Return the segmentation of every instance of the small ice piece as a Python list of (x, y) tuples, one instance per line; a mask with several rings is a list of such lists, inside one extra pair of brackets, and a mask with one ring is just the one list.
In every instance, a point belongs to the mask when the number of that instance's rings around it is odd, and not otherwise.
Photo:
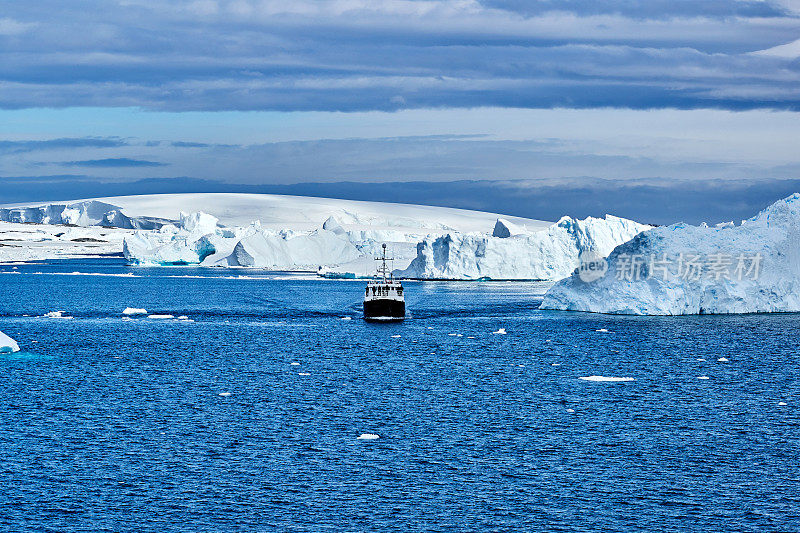
[(0, 353), (12, 353), (20, 351), (20, 349), (16, 341), (6, 335), (0, 330)]
[(401, 335), (397, 334), (398, 335), (392, 335), (391, 338), (401, 338)]
[(610, 331), (604, 328), (600, 328), (602, 329), (597, 329), (596, 332), (607, 333)]
[(699, 362), (703, 362), (707, 360), (703, 358), (697, 358), (696, 360)]
[(518, 367), (523, 368), (526, 366), (523, 364), (519, 364)]
[(635, 378), (629, 377), (599, 376), (601, 375), (590, 375), (592, 376), (579, 377), (579, 379), (587, 381), (596, 382), (628, 382), (635, 381)]
[(721, 357), (716, 360), (719, 362), (727, 362), (730, 360), (724, 357)]
[(561, 363), (551, 363), (551, 366), (558, 367), (556, 366), (561, 366)]
[(300, 363), (298, 362), (291, 362), (290, 365), (293, 366), (300, 366)]
[(167, 314), (152, 314), (147, 316), (149, 317), (147, 318), (160, 320), (169, 319), (173, 319), (175, 315)]
[(187, 321), (189, 320), (188, 316), (184, 315), (180, 315), (182, 316), (178, 316), (178, 320)]
[(707, 376), (703, 375), (704, 376), (698, 376), (697, 379), (702, 380), (706, 380), (711, 379)]
[(449, 333), (448, 336), (456, 336), (459, 334), (455, 333)]
[(123, 310), (122, 314), (127, 316), (136, 315), (144, 315), (148, 314), (147, 310), (142, 308), (134, 308), (128, 307)]
[(569, 413), (574, 413), (575, 411), (574, 409), (570, 408), (569, 407), (566, 411)]
[(505, 329), (506, 328), (499, 328), (498, 330), (493, 332), (495, 334), (505, 335), (507, 333)]
[(433, 327), (429, 326), (426, 328), (430, 330), (435, 329)]
[(341, 317), (341, 320), (352, 320), (352, 317), (346, 316), (345, 317)]
[(302, 372), (297, 374), (300, 376), (310, 376), (310, 373), (304, 372)]
[(370, 433), (365, 433), (360, 435), (356, 438), (359, 440), (375, 440), (380, 438), (379, 435)]
[(218, 394), (222, 397), (227, 397), (231, 396), (231, 392), (222, 392)]
[(777, 403), (778, 406), (786, 406), (787, 404), (788, 403), (782, 401)]
[(52, 311), (44, 314), (43, 317), (49, 318), (62, 319), (70, 319), (74, 318), (72, 316), (68, 316), (63, 313), (65, 312), (60, 310), (58, 311)]
[(471, 339), (475, 339), (475, 337), (473, 336), (469, 336), (466, 338)]

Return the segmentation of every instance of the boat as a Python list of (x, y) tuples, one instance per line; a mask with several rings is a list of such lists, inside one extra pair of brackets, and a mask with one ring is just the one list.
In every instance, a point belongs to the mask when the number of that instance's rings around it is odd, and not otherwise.
[(375, 257), (376, 261), (381, 262), (374, 279), (368, 282), (365, 292), (363, 305), (364, 319), (368, 321), (394, 321), (405, 320), (405, 306), (403, 286), (399, 280), (395, 280), (387, 267), (387, 262), (393, 259), (386, 257), (386, 244), (382, 244), (382, 257)]

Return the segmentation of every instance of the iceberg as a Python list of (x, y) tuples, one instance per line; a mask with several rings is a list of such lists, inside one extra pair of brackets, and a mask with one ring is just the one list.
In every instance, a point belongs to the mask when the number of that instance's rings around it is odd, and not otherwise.
[(16, 341), (6, 335), (0, 330), (0, 353), (12, 353), (20, 351), (20, 349)]
[(629, 240), (650, 227), (627, 219), (606, 215), (604, 219), (590, 217), (580, 220), (565, 216), (547, 229), (532, 233), (512, 233), (512, 226), (498, 220), (492, 236), (475, 233), (450, 233), (441, 237), (427, 238), (417, 245), (417, 256), (406, 269), (393, 272), (396, 277), (418, 279), (558, 280), (567, 276), (579, 265), (579, 256), (586, 251), (592, 251), (603, 256), (609, 253), (618, 245)]
[(800, 312), (800, 194), (794, 194), (769, 206), (754, 217), (734, 226), (727, 224), (714, 227), (679, 224), (651, 229), (614, 249), (608, 258), (608, 268), (599, 279), (584, 281), (580, 269), (551, 287), (545, 295), (540, 308), (618, 314), (651, 315), (678, 315), (776, 312)]

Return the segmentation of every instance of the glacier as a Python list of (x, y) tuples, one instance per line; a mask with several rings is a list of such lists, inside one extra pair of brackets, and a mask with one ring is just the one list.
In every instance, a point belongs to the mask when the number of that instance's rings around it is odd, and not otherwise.
[(614, 249), (608, 258), (608, 269), (602, 277), (593, 281), (584, 281), (579, 270), (557, 283), (545, 294), (541, 308), (616, 314), (651, 315), (683, 315), (774, 312), (800, 312), (800, 194), (794, 194), (771, 205), (752, 218), (744, 221), (740, 225), (722, 224), (714, 227), (679, 224), (651, 229)]
[(16, 341), (3, 333), (4, 332), (0, 331), (0, 353), (12, 353), (20, 351), (20, 349)]
[(97, 200), (86, 200), (70, 203), (54, 203), (32, 207), (0, 207), (0, 221), (13, 223), (59, 224), (84, 227), (91, 226), (98, 226), (128, 229), (157, 229), (170, 221), (155, 217), (130, 217), (124, 214), (119, 206)]
[(580, 253), (590, 250), (604, 256), (619, 245), (651, 227), (626, 219), (607, 215), (603, 218), (590, 217), (580, 220), (570, 217), (564, 217), (543, 231), (525, 232), (501, 219), (496, 222), (493, 235), (473, 233), (449, 233), (443, 236), (425, 239), (417, 245), (417, 255), (406, 269), (395, 270), (394, 275), (400, 278), (461, 280), (466, 279), (519, 280), (556, 280), (566, 277), (578, 266)]

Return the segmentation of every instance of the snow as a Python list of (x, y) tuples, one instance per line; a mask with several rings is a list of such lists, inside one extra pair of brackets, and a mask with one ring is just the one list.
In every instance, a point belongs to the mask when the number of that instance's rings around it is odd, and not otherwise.
[[(608, 215), (603, 219), (590, 217), (583, 220), (565, 217), (542, 231), (498, 237), (475, 233), (452, 233), (439, 237), (427, 238), (417, 245), (417, 255), (407, 269), (394, 271), (396, 277), (418, 279), (461, 279), (556, 280), (566, 277), (579, 265), (579, 255), (585, 251), (592, 251), (604, 256), (611, 252), (615, 247), (650, 227), (633, 221)], [(495, 234), (506, 234), (495, 226)]]
[[(621, 314), (664, 315), (714, 314), (800, 311), (800, 194), (795, 194), (773, 204), (754, 217), (736, 226), (711, 227), (679, 224), (651, 229), (615, 249), (608, 258), (609, 267), (602, 278), (589, 282), (582, 281), (577, 273), (555, 284), (545, 295), (541, 308)], [(668, 259), (668, 269), (651, 268), (648, 262), (638, 276), (630, 276), (633, 257), (641, 257), (643, 261)], [(695, 257), (699, 258), (691, 271), (685, 265), (681, 275), (677, 269)]]
[(20, 351), (19, 346), (15, 340), (0, 331), (0, 353), (11, 353)]

